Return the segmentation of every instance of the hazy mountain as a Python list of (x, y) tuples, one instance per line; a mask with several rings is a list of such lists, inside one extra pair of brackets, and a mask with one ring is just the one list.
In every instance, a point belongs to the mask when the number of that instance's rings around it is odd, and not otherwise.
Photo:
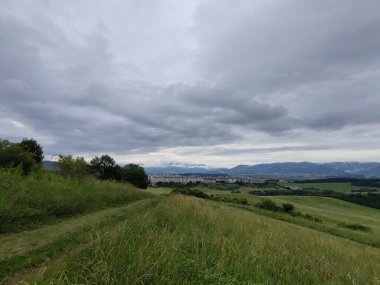
[(229, 169), (227, 168), (216, 169), (199, 167), (188, 167), (184, 166), (180, 167), (167, 166), (161, 167), (149, 167), (145, 168), (148, 174), (186, 173), (220, 174), (230, 175), (235, 174), (276, 175), (315, 175), (336, 176), (340, 177), (345, 176), (380, 176), (380, 163), (341, 162), (327, 163), (294, 162), (286, 162), (284, 163), (274, 163), (251, 165), (239, 165)]
[[(176, 174), (180, 173), (195, 174), (206, 174), (235, 175), (239, 174), (262, 175), (278, 175), (282, 176), (289, 175), (310, 175), (333, 176), (337, 177), (358, 176), (372, 177), (373, 176), (380, 177), (380, 163), (371, 162), (367, 163), (355, 162), (344, 162), (322, 163), (300, 162), (285, 162), (283, 163), (274, 163), (251, 165), (239, 165), (232, 168), (207, 168), (206, 166), (180, 165), (170, 165), (159, 167), (145, 167), (145, 171), (149, 174)], [(51, 161), (43, 161), (44, 166), (49, 169), (56, 170), (58, 169), (55, 162)]]
[(56, 163), (57, 162), (44, 160), (42, 162), (43, 166), (47, 169), (54, 170), (58, 170), (58, 167)]
[(295, 174), (303, 174), (326, 175), (324, 174), (333, 175), (339, 175), (343, 172), (327, 164), (319, 164), (307, 162), (294, 163), (290, 162), (285, 163), (281, 163), (261, 164), (250, 166), (240, 165), (230, 169), (230, 173), (235, 174), (276, 174), (280, 175)]

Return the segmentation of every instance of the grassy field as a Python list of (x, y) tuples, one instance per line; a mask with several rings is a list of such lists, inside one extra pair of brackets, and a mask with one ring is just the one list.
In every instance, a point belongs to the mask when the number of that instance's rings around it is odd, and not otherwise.
[(172, 189), (171, 188), (163, 187), (150, 187), (145, 191), (149, 193), (158, 195), (163, 194), (167, 194), (171, 193)]
[[(117, 197), (116, 193), (125, 195), (114, 203), (100, 204), (81, 213), (75, 212), (64, 219), (56, 218), (52, 224), (46, 224), (44, 219), (34, 225), (35, 229), (14, 233), (0, 234), (0, 284), (380, 284), (380, 210), (366, 207), (331, 198), (304, 196), (280, 196), (266, 197), (279, 205), (291, 202), (302, 215), (293, 216), (283, 212), (275, 212), (255, 207), (263, 198), (242, 192), (234, 193), (202, 187), (197, 187), (210, 194), (232, 198), (247, 199), (248, 205), (220, 202), (192, 197), (169, 194), (173, 189), (163, 187), (144, 190), (135, 190), (127, 185), (91, 180), (76, 181), (62, 177), (53, 177), (49, 180), (49, 176), (31, 177), (18, 180), (8, 185), (23, 197), (27, 191), (39, 191), (45, 187), (54, 195), (62, 194), (63, 199), (50, 199), (58, 205), (73, 198), (65, 197), (64, 192), (78, 199), (89, 197), (90, 185), (97, 188), (94, 195), (99, 199), (102, 187), (111, 193), (109, 197)], [(47, 196), (48, 192), (40, 191), (45, 194), (34, 194), (34, 199)], [(321, 220), (305, 219), (306, 213)]]
[(312, 188), (320, 190), (332, 190), (338, 192), (349, 194), (354, 190), (365, 189), (374, 189), (370, 187), (362, 187), (353, 185), (350, 183), (338, 182), (340, 183), (285, 183), (281, 185), (286, 186), (293, 188), (302, 188), (306, 189), (308, 188)]
[[(292, 223), (320, 231), (343, 237), (365, 244), (377, 247), (380, 247), (380, 210), (367, 207), (333, 198), (308, 196), (272, 196), (260, 197), (244, 193), (230, 193), (214, 190), (207, 190), (206, 193), (210, 195), (212, 194), (227, 197), (246, 198), (250, 204), (243, 207), (258, 214)], [(269, 199), (275, 202), (279, 205), (286, 202), (292, 203), (295, 207), (297, 211), (299, 211), (303, 214), (308, 214), (313, 217), (321, 219), (321, 223), (312, 220), (308, 220), (301, 217), (294, 217), (285, 213), (268, 211), (257, 208), (253, 206), (264, 199)], [(359, 231), (339, 226), (343, 224), (359, 224), (370, 228), (370, 231)]]
[(58, 259), (64, 256), (71, 254), (73, 250), (78, 250), (88, 245), (99, 230), (104, 231), (113, 227), (117, 224), (125, 220), (128, 215), (132, 212), (146, 208), (158, 202), (158, 199), (145, 199), (125, 205), (100, 211), (77, 217), (73, 217), (62, 222), (52, 225), (45, 225), (34, 230), (26, 231), (19, 233), (6, 234), (0, 235), (0, 284), (15, 284), (17, 280), (21, 280), (43, 268), (53, 260)]
[[(380, 248), (380, 211), (376, 209), (332, 198), (325, 197), (305, 196), (272, 196), (260, 197), (248, 194), (249, 190), (246, 186), (240, 188), (241, 193), (234, 193), (223, 190), (216, 190), (201, 186), (196, 188), (210, 195), (216, 195), (221, 197), (238, 198), (246, 198), (250, 205), (242, 206), (247, 210), (255, 212), (257, 214), (281, 220), (345, 238), (368, 245), (374, 246)], [(300, 212), (304, 215), (309, 215), (322, 221), (320, 223), (312, 219), (305, 219), (304, 217), (292, 216), (285, 213), (277, 212), (273, 212), (256, 208), (254, 205), (264, 199), (269, 199), (277, 203), (279, 206), (286, 202), (291, 203), (295, 206), (296, 210)], [(162, 188), (150, 188), (149, 192), (157, 194), (169, 194), (173, 189), (161, 187)], [(341, 225), (360, 225), (370, 229), (367, 231), (362, 231)], [(241, 205), (236, 206), (242, 207)]]
[(28, 280), (37, 284), (243, 284), (375, 284), (379, 283), (380, 261), (380, 250), (352, 242), (347, 240), (311, 230), (211, 201), (177, 195), (171, 195), (157, 204), (145, 209), (140, 208), (128, 214), (125, 222), (108, 231), (99, 231), (88, 246), (57, 262), (53, 263), (34, 277), (29, 276)]
[(101, 181), (90, 178), (76, 179), (68, 177), (64, 177), (56, 173), (47, 171), (32, 174), (28, 176), (24, 176), (16, 169), (11, 170), (0, 170), (0, 233), (13, 232), (33, 228), (41, 224), (48, 223), (55, 223), (60, 219), (97, 210), (119, 205), (149, 197), (152, 195), (127, 184)]

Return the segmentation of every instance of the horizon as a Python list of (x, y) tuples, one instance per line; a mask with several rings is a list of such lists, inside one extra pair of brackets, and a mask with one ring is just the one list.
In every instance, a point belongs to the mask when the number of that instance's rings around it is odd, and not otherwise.
[(43, 146), (47, 160), (59, 154), (81, 156), (87, 159), (107, 153), (119, 163), (136, 163), (146, 167), (167, 165), (172, 163), (202, 165), (219, 168), (267, 163), (312, 161), (316, 163), (380, 161), (380, 14), (380, 1), (371, 0), (361, 4), (357, 0), (305, 2), (301, 0), (279, 1), (184, 1), (105, 1), (19, 1), (5, 0), (0, 3), (0, 138), (18, 141), (25, 137), (35, 139)]
[[(318, 164), (324, 164), (343, 163), (348, 164), (352, 163), (369, 164), (380, 164), (380, 162), (374, 161), (336, 161), (324, 162), (304, 161), (281, 161), (277, 162), (262, 163), (252, 164), (239, 164), (223, 167), (212, 166), (203, 164), (187, 164), (173, 163), (158, 165), (148, 165), (138, 164), (145, 168), (165, 168), (169, 167), (178, 168), (199, 168), (216, 170), (221, 169), (229, 169), (240, 166), (255, 166), (259, 165), (280, 164), (292, 163), (297, 164), (303, 163)], [(133, 162), (125, 162), (121, 163), (116, 160), (116, 164), (121, 165), (125, 165), (129, 163), (135, 163)], [(58, 160), (51, 160), (45, 159), (42, 161), (49, 162), (55, 162)], [(84, 158), (89, 163), (92, 158)]]

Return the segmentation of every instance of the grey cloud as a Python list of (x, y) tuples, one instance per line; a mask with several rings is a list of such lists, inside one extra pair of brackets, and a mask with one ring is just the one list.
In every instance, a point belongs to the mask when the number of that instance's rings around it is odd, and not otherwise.
[[(379, 125), (380, 87), (380, 29), (379, 2), (371, 0), (363, 4), (353, 0), (333, 2), (329, 1), (307, 2), (299, 0), (255, 3), (247, 0), (238, 2), (224, 1), (209, 1), (185, 6), (189, 10), (166, 10), (168, 2), (151, 7), (146, 1), (139, 6), (123, 4), (102, 10), (83, 2), (37, 4), (36, 8), (28, 11), (20, 4), (8, 2), (11, 7), (7, 13), (0, 11), (0, 119), (9, 118), (21, 121), (37, 132), (54, 137), (55, 144), (48, 146), (50, 152), (84, 152), (145, 153), (157, 149), (178, 146), (207, 146), (236, 142), (245, 139), (254, 141), (259, 132), (272, 141), (289, 139), (289, 135), (306, 130), (333, 131), (358, 125)], [(90, 11), (79, 20), (80, 11)], [(226, 150), (225, 154), (234, 155), (233, 151)], [(269, 151), (265, 150), (249, 149), (254, 152)], [(145, 13), (152, 16), (148, 19), (143, 18)], [(180, 12), (175, 18), (167, 16)], [(272, 148), (273, 152), (287, 150)]]

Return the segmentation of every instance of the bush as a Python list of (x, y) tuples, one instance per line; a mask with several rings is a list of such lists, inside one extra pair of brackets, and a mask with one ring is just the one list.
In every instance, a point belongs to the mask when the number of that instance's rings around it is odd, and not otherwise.
[(89, 164), (85, 161), (83, 157), (77, 157), (75, 158), (71, 155), (59, 155), (59, 158), (57, 162), (57, 166), (59, 167), (59, 171), (61, 174), (73, 177), (82, 177), (89, 173)]
[(247, 205), (249, 204), (247, 199), (245, 198), (240, 198), (234, 197), (232, 198), (224, 196), (217, 195), (213, 195), (213, 194), (209, 196), (209, 199), (213, 200), (213, 201), (229, 203), (239, 204), (243, 205)]
[(207, 188), (215, 190), (224, 191), (237, 191), (240, 187), (240, 185), (235, 184), (217, 183), (215, 184), (209, 184), (208, 183)]
[(302, 214), (301, 212), (295, 211), (295, 208), (293, 204), (289, 203), (283, 203), (281, 207), (277, 205), (274, 201), (267, 199), (263, 199), (262, 201), (255, 204), (255, 206), (261, 209), (270, 210), (270, 211), (281, 212), (288, 214), (294, 217), (299, 217), (310, 220), (316, 222), (322, 222), (322, 220), (316, 217), (314, 217), (309, 214)]
[(262, 199), (262, 201), (257, 203), (256, 204), (255, 206), (259, 208), (268, 210), (273, 211), (279, 211), (283, 210), (273, 201), (268, 199)]
[(183, 195), (194, 196), (199, 198), (206, 199), (210, 198), (209, 195), (208, 195), (202, 191), (196, 189), (182, 188), (177, 188), (173, 190), (172, 193), (183, 194)]
[(283, 203), (282, 206), (282, 210), (287, 213), (294, 211), (295, 207), (293, 204), (289, 203)]

